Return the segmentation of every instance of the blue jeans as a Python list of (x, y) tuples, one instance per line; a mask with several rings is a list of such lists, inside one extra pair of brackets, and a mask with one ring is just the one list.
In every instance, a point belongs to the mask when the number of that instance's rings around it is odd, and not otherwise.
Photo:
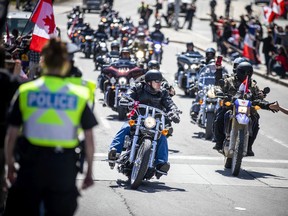
[[(130, 126), (127, 124), (129, 123), (125, 123), (115, 136), (111, 144), (110, 145), (109, 149), (115, 148), (117, 151), (117, 153), (121, 153), (124, 145), (125, 136), (130, 134)], [(159, 138), (158, 142), (155, 159), (155, 166), (161, 163), (164, 163), (168, 161), (168, 144), (167, 139), (165, 136), (161, 135), (160, 140)]]

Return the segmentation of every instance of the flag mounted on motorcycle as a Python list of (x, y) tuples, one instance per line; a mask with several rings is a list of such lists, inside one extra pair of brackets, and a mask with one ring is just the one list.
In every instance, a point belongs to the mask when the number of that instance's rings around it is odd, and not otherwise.
[(39, 0), (39, 1), (35, 8), (31, 17), (31, 21), (35, 24), (30, 45), (30, 50), (36, 51), (37, 52), (41, 52), (43, 47), (50, 38), (55, 37), (56, 37), (58, 33), (56, 28), (53, 10), (52, 1), (53, 0)]
[(241, 84), (239, 88), (239, 91), (244, 93), (245, 94), (249, 92), (249, 80), (247, 75), (246, 78)]

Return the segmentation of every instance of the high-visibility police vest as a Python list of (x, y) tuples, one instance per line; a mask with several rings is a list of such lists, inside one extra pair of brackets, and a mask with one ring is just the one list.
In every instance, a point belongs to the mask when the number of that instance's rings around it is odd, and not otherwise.
[(44, 76), (34, 81), (23, 84), (19, 88), (19, 96), (20, 110), (22, 114), (23, 122), (23, 133), (30, 143), (34, 145), (46, 147), (52, 147), (73, 148), (78, 144), (77, 135), (77, 130), (80, 124), (81, 116), (89, 98), (89, 92), (87, 88), (73, 84), (62, 78), (53, 76)]
[(89, 95), (89, 99), (90, 103), (94, 104), (95, 97), (96, 83), (90, 80), (83, 80), (82, 78), (78, 77), (68, 77), (67, 79), (72, 83), (78, 85), (84, 86), (88, 88), (90, 93)]

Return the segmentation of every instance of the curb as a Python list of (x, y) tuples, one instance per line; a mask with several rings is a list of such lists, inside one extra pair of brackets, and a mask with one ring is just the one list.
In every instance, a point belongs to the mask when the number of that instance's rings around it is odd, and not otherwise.
[[(255, 74), (262, 77), (266, 79), (268, 79), (274, 82), (284, 86), (287, 87), (288, 87), (288, 82), (284, 82), (280, 79), (282, 78), (271, 77), (273, 76), (268, 76), (262, 72), (256, 69), (253, 69), (254, 73)], [(186, 44), (186, 42), (174, 40), (169, 40), (169, 42), (181, 44)], [(204, 51), (206, 50), (201, 47), (199, 47), (194, 44), (194, 47), (199, 50), (203, 52), (206, 52)], [(223, 61), (231, 65), (232, 65), (231, 61), (226, 58), (223, 58)]]

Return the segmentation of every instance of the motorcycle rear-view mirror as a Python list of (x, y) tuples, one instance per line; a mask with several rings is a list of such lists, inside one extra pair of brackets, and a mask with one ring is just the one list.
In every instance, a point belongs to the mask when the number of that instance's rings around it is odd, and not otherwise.
[(269, 87), (265, 87), (263, 90), (263, 91), (264, 94), (268, 94), (270, 92), (270, 88)]

